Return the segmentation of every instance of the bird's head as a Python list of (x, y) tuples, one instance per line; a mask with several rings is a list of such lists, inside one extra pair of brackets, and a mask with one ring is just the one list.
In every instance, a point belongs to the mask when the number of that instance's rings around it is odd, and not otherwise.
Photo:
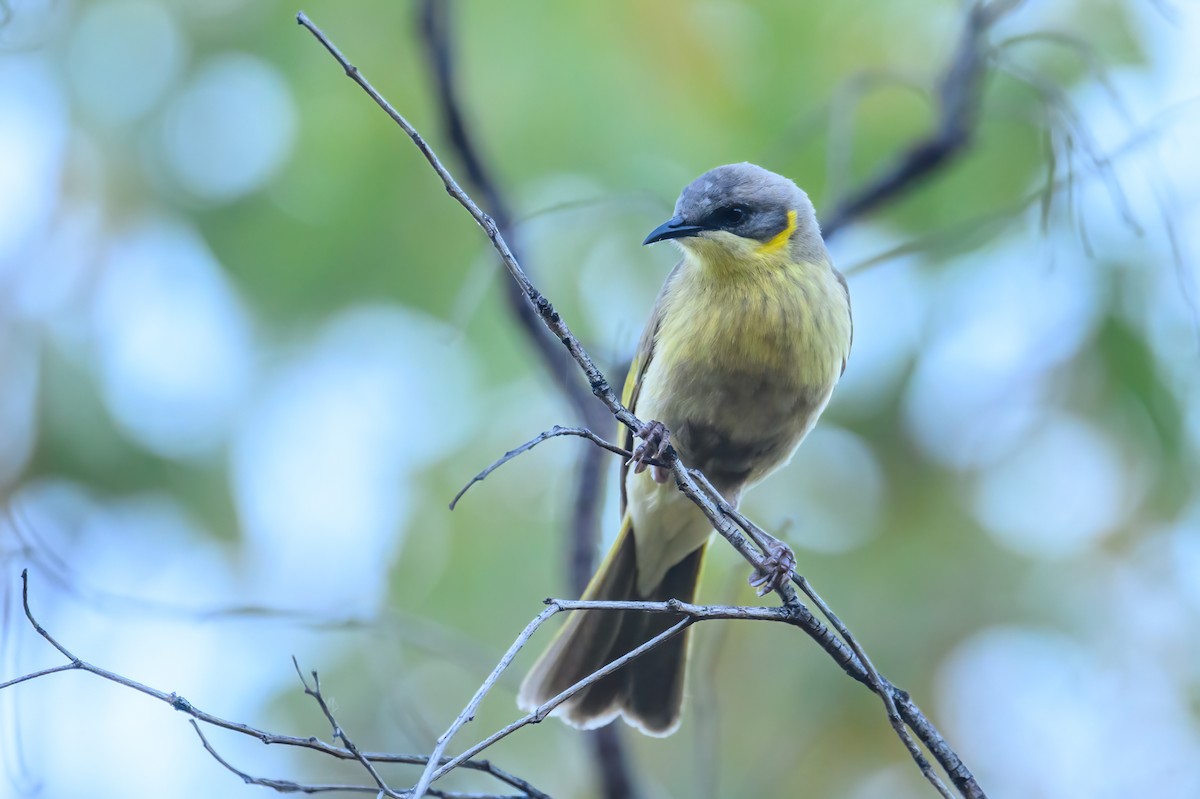
[(651, 231), (642, 244), (672, 239), (683, 249), (710, 263), (736, 262), (741, 263), (783, 256), (817, 263), (826, 259), (812, 202), (791, 180), (750, 163), (741, 163), (717, 167), (700, 176), (683, 190), (675, 206), (674, 217)]

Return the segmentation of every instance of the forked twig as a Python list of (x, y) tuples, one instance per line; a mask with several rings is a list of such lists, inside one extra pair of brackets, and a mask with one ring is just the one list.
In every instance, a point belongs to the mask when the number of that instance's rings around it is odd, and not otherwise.
[(360, 762), (376, 783), (378, 794), (399, 799), (400, 795), (389, 787), (370, 761), (366, 759), (346, 734), (329, 707), (321, 691), (318, 672), (314, 670), (310, 672), (314, 684), (310, 687), (301, 669), (294, 654), (292, 660), (293, 665), (306, 694), (314, 699), (331, 727), (334, 741), (341, 740), (346, 749)]
[[(431, 758), (421, 755), (377, 752), (352, 752), (348, 749), (330, 744), (315, 737), (300, 737), (277, 734), (242, 723), (228, 720), (203, 711), (178, 694), (161, 691), (81, 659), (56, 640), (37, 620), (30, 607), (28, 569), (21, 572), (23, 610), (27, 620), (37, 633), (70, 662), (62, 665), (33, 672), (0, 683), (0, 690), (31, 680), (66, 671), (76, 670), (91, 674), (154, 698), (189, 716), (192, 720), (254, 738), (265, 744), (281, 745), (314, 751), (341, 760), (365, 760), (373, 764), (387, 763), (425, 766)], [(460, 761), (456, 765), (484, 773), (517, 790), (528, 799), (551, 799), (523, 778), (515, 776), (487, 761)], [(244, 778), (249, 775), (231, 768), (227, 762), (217, 759), (220, 763)], [(490, 799), (502, 799), (500, 794), (479, 794)], [(370, 792), (379, 793), (380, 788), (369, 788)], [(456, 796), (450, 792), (437, 795)], [(459, 795), (456, 799), (465, 799), (465, 795)], [(209, 745), (205, 750), (214, 753)], [(258, 783), (271, 787), (267, 782)]]

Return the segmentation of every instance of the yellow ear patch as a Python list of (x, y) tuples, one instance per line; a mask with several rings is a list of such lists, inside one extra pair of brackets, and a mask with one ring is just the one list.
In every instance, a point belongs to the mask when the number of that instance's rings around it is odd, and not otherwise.
[(797, 213), (794, 209), (787, 212), (787, 226), (779, 233), (766, 242), (757, 247), (755, 251), (761, 255), (768, 255), (778, 251), (787, 245), (791, 237), (797, 228)]

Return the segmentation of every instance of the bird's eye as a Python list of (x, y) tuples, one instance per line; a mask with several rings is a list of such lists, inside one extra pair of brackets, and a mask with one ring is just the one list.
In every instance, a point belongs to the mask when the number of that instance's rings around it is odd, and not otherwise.
[(715, 227), (726, 228), (735, 226), (744, 220), (748, 213), (748, 209), (744, 206), (740, 205), (724, 206), (718, 209), (711, 214), (710, 221)]

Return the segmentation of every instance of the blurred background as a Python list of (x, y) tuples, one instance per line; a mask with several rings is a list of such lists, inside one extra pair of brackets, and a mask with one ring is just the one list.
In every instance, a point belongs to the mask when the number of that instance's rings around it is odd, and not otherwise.
[[(0, 681), (63, 661), (23, 620), (19, 574), (26, 567), (37, 618), (75, 654), (231, 719), (298, 736), (330, 734), (289, 663), (316, 670), (344, 728), (363, 749), (426, 752), (547, 595), (570, 594), (564, 562), (581, 441), (556, 439), (502, 468), (447, 511), (457, 488), (504, 451), (573, 414), (508, 313), (495, 254), (404, 136), (295, 22), (296, 5), (262, 0), (7, 0), (0, 12)], [(791, 464), (749, 496), (744, 509), (796, 546), (800, 567), (857, 635), (883, 674), (912, 693), (994, 797), (1200, 797), (1200, 149), (1200, 4), (1185, 1), (1029, 0), (996, 24), (976, 137), (926, 183), (830, 236), (833, 259), (848, 273), (856, 320), (855, 352), (827, 414)], [(540, 3), (456, 3), (457, 72), (469, 123), (513, 206), (529, 270), (600, 362), (615, 368), (629, 356), (674, 252), (638, 246), (690, 179), (717, 164), (748, 159), (797, 179), (824, 215), (932, 127), (935, 88), (960, 38), (964, 5), (946, 0)], [(625, 736), (643, 796), (930, 797), (873, 697), (794, 629), (714, 622), (698, 629), (684, 727), (665, 741)], [(0, 692), (0, 796), (262, 796), (206, 755), (182, 714), (84, 673), (63, 673)], [(451, 167), (411, 2), (307, 2), (304, 9), (445, 157)], [(491, 760), (560, 798), (599, 796), (584, 737), (553, 721), (519, 732), (487, 753)], [(305, 782), (366, 781), (361, 769), (214, 731), (214, 746), (245, 772)], [(745, 564), (718, 541), (700, 590), (703, 602), (753, 603)], [(518, 716), (512, 693), (536, 652), (525, 652), (450, 750), (455, 751)], [(481, 776), (453, 774), (445, 788), (498, 790)], [(616, 532), (615, 480), (605, 488), (605, 532)], [(413, 767), (384, 770), (396, 788), (415, 782)]]

